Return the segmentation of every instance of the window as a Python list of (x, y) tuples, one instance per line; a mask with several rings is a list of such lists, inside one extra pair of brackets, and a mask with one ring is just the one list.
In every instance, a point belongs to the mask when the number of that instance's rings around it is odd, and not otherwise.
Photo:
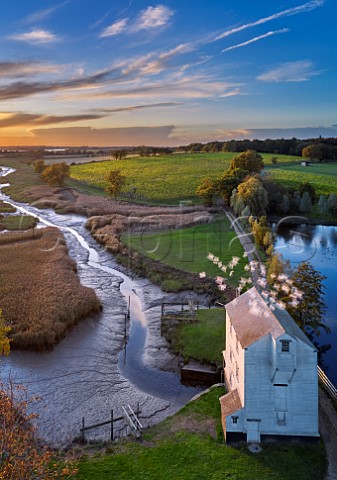
[(281, 352), (286, 352), (287, 354), (290, 350), (290, 341), (286, 340), (282, 340), (281, 343)]
[(239, 343), (237, 338), (236, 340), (236, 350), (238, 354), (239, 352)]
[(233, 356), (233, 352), (231, 346), (230, 348), (230, 361), (232, 361)]
[(230, 322), (230, 335), (232, 335), (232, 325)]
[(238, 422), (238, 416), (232, 416), (231, 419), (232, 417), (232, 422), (233, 424), (237, 424)]
[(236, 362), (236, 377), (238, 383), (239, 381), (239, 368)]

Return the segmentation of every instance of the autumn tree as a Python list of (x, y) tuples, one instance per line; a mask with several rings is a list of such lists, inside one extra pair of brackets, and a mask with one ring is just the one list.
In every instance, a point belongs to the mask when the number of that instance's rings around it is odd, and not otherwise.
[(265, 214), (268, 203), (268, 196), (266, 191), (261, 181), (256, 177), (249, 177), (239, 185), (237, 189), (237, 198), (238, 202), (243, 204), (241, 211), (247, 206), (248, 206), (252, 215), (256, 216), (260, 216)]
[(105, 189), (108, 194), (116, 199), (119, 194), (126, 183), (126, 176), (124, 176), (121, 172), (121, 170), (110, 170), (106, 176), (106, 180), (108, 184), (106, 188)]
[(329, 328), (324, 322), (326, 307), (324, 301), (324, 293), (325, 287), (323, 283), (326, 277), (319, 272), (308, 262), (302, 262), (292, 274), (293, 286), (304, 293), (297, 306), (292, 306), (292, 296), (290, 294), (282, 300), (286, 302), (288, 311), (302, 330), (306, 332), (311, 338), (320, 334), (321, 330), (327, 333), (331, 332)]
[(35, 172), (41, 174), (46, 167), (44, 160), (40, 159), (34, 162), (34, 168)]
[(65, 179), (70, 176), (70, 167), (64, 162), (62, 163), (58, 163), (48, 166), (43, 170), (41, 174), (41, 178), (45, 181), (51, 186), (60, 186), (64, 185)]
[(264, 164), (262, 156), (258, 153), (253, 150), (248, 150), (240, 154), (235, 156), (232, 160), (230, 166), (230, 170), (238, 168), (245, 170), (251, 173), (258, 173), (264, 168)]
[(204, 205), (209, 206), (211, 206), (213, 202), (214, 195), (217, 193), (218, 189), (217, 182), (214, 178), (208, 177), (204, 177), (202, 180), (201, 184), (197, 187), (196, 192), (197, 195), (202, 198)]

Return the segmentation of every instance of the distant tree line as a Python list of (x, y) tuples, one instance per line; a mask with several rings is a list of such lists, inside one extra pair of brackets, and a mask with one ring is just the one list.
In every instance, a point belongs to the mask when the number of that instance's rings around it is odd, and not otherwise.
[(337, 138), (315, 138), (303, 140), (294, 138), (290, 139), (285, 139), (281, 139), (251, 140), (240, 140), (218, 141), (214, 141), (206, 143), (192, 143), (188, 145), (179, 147), (177, 150), (187, 152), (243, 152), (247, 150), (252, 150), (264, 153), (301, 156), (311, 159), (322, 161), (337, 161)]

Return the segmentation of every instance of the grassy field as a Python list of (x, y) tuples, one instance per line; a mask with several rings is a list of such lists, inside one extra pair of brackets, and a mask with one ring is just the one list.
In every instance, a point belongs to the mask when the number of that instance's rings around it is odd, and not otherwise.
[[(228, 278), (228, 283), (236, 285), (241, 276), (246, 274), (244, 268), (248, 259), (242, 258), (243, 252), (243, 248), (239, 240), (235, 240), (236, 236), (235, 232), (229, 229), (230, 225), (229, 221), (226, 217), (222, 217), (212, 223), (200, 225), (193, 227), (176, 230), (164, 231), (140, 234), (122, 235), (122, 241), (127, 244), (133, 249), (146, 256), (187, 272), (198, 273), (205, 271), (208, 277), (213, 277), (219, 275)], [(224, 265), (229, 263), (234, 255), (240, 258), (239, 264), (235, 267), (233, 276), (231, 277), (224, 273), (215, 265), (206, 258), (209, 252), (219, 257)]]
[(280, 445), (264, 445), (261, 453), (252, 455), (244, 445), (236, 447), (224, 445), (221, 430), (219, 397), (224, 394), (224, 389), (219, 387), (212, 390), (195, 401), (188, 404), (175, 415), (145, 432), (142, 444), (131, 441), (109, 448), (108, 454), (82, 459), (79, 464), (78, 480), (146, 480), (220, 480), (224, 479), (241, 480), (313, 480), (324, 478), (325, 468), (325, 451), (323, 445), (314, 445), (302, 446), (286, 444)]
[(168, 330), (167, 336), (174, 351), (183, 357), (185, 361), (192, 359), (202, 362), (209, 363), (214, 363), (220, 366), (222, 365), (222, 351), (225, 347), (225, 331), (226, 315), (224, 309), (214, 308), (216, 309), (203, 309), (197, 310), (196, 322), (191, 322), (179, 321), (179, 324), (171, 330)]
[(299, 164), (295, 165), (288, 165), (274, 166), (266, 169), (272, 179), (284, 185), (295, 189), (298, 188), (301, 183), (308, 182), (314, 186), (318, 195), (323, 194), (327, 195), (333, 193), (337, 195), (337, 163), (317, 163), (315, 164), (311, 164), (307, 167), (303, 167)]
[(35, 227), (37, 223), (37, 218), (27, 215), (17, 215), (15, 216), (4, 216), (2, 219), (0, 216), (0, 230), (7, 230), (11, 231), (20, 230), (27, 230), (31, 229)]
[(40, 350), (50, 348), (62, 339), (69, 329), (92, 312), (99, 312), (99, 303), (94, 291), (81, 285), (76, 274), (76, 266), (67, 253), (67, 248), (62, 234), (56, 228), (47, 228), (36, 232), (11, 233), (0, 235), (0, 277), (6, 281), (0, 283), (0, 304), (2, 308), (5, 320), (12, 328), (11, 336), (13, 340), (12, 347), (17, 348)]
[[(71, 166), (71, 177), (90, 186), (98, 187), (103, 190), (106, 186), (105, 175), (110, 169), (121, 169), (122, 173), (128, 178), (128, 184), (126, 191), (134, 186), (141, 197), (152, 201), (176, 204), (183, 200), (195, 199), (195, 190), (204, 177), (211, 176), (215, 178), (222, 174), (229, 166), (231, 159), (237, 154), (233, 153), (202, 153), (198, 154), (185, 154), (162, 156), (131, 158), (120, 161), (111, 161)], [(294, 162), (299, 162), (301, 157), (296, 157), (283, 155), (263, 154), (265, 164), (271, 164), (271, 158), (276, 156), (279, 163)]]

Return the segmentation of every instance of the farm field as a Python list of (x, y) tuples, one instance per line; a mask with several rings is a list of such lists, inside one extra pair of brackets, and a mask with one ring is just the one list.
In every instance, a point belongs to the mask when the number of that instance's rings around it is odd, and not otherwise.
[(304, 168), (300, 165), (289, 165), (275, 166), (271, 167), (266, 170), (273, 180), (283, 184), (288, 187), (295, 188), (299, 187), (300, 184), (304, 182), (309, 182), (314, 186), (318, 195), (323, 194), (327, 195), (333, 193), (337, 195), (337, 163), (316, 163)]
[[(211, 223), (182, 229), (138, 234), (123, 234), (122, 241), (138, 252), (153, 259), (158, 260), (171, 266), (187, 272), (198, 273), (205, 271), (208, 277), (213, 277), (219, 275), (228, 279), (228, 284), (237, 285), (241, 276), (247, 276), (244, 267), (247, 262), (247, 258), (242, 258), (243, 252), (243, 248), (234, 231), (230, 229), (230, 225), (229, 221), (226, 217), (222, 217)], [(238, 265), (233, 270), (234, 273), (230, 278), (228, 274), (221, 271), (218, 266), (207, 260), (208, 253), (212, 253), (220, 258), (224, 265), (229, 263), (234, 255), (240, 258)]]
[[(112, 160), (108, 161), (71, 166), (71, 178), (80, 181), (91, 187), (98, 187), (103, 190), (106, 186), (105, 176), (110, 169), (120, 169), (123, 175), (127, 176), (128, 182), (126, 189), (136, 188), (136, 195), (154, 202), (176, 204), (181, 200), (194, 200), (196, 188), (204, 177), (209, 176), (215, 178), (222, 174), (224, 170), (228, 168), (231, 160), (237, 153), (224, 153), (176, 154), (176, 155), (128, 158), (121, 161)], [(271, 165), (271, 159), (276, 156), (279, 163), (299, 162), (302, 158), (293, 156), (266, 154), (262, 154), (266, 165)]]

